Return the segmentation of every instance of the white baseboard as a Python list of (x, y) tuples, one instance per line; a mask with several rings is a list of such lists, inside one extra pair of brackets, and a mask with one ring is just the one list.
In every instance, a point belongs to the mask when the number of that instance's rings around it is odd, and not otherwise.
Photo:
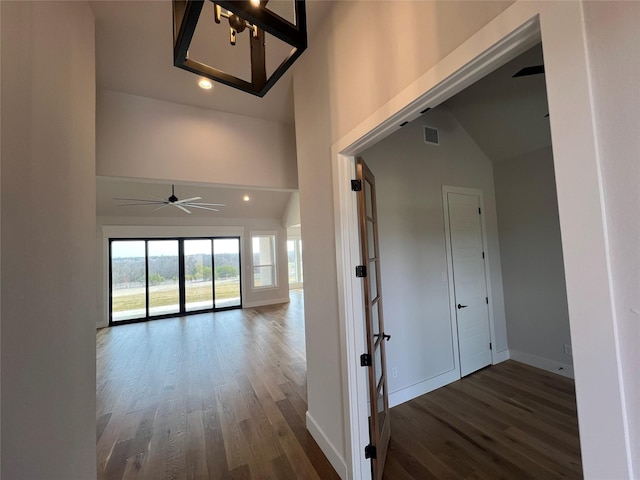
[(327, 437), (312, 417), (308, 410), (306, 413), (306, 425), (307, 429), (329, 461), (341, 479), (346, 480), (347, 478), (347, 466), (343, 457), (338, 451), (333, 444)]
[(493, 363), (494, 365), (505, 361), (510, 359), (511, 358), (509, 349), (505, 349), (505, 350), (493, 353)]
[(108, 320), (102, 320), (98, 322), (96, 322), (96, 329), (99, 329), (104, 328), (109, 326)]
[(426, 380), (390, 393), (389, 396), (389, 406), (390, 408), (406, 402), (420, 396), (460, 379), (460, 374), (458, 370), (453, 369)]
[(574, 370), (572, 365), (562, 363), (549, 359), (537, 356), (527, 353), (514, 350), (510, 350), (511, 359), (537, 368), (569, 378), (574, 378)]
[(265, 300), (258, 301), (248, 302), (243, 301), (243, 308), (250, 308), (277, 304), (288, 303), (290, 302), (290, 298), (288, 297), (281, 298)]

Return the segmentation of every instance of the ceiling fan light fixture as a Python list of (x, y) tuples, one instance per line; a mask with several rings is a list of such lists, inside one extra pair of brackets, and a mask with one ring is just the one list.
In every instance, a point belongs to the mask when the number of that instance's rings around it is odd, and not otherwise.
[[(306, 0), (292, 0), (294, 8), (294, 21), (289, 21), (270, 9), (267, 1), (253, 0), (211, 0), (215, 8), (214, 22), (219, 25), (223, 17), (229, 21), (229, 40), (232, 45), (236, 45), (236, 37), (247, 29), (249, 31), (251, 80), (248, 81), (189, 57), (189, 49), (206, 0), (172, 0), (173, 10), (173, 42), (174, 66), (257, 96), (262, 98), (304, 51), (307, 47)], [(265, 38), (268, 33), (292, 48), (272, 74), (267, 75)]]

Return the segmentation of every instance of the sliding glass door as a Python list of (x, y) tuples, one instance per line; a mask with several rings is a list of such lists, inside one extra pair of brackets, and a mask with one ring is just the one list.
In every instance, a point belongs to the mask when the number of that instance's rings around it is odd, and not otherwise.
[(169, 239), (110, 239), (110, 313), (111, 323), (120, 323), (230, 308), (242, 308), (241, 287), (240, 238), (236, 237), (225, 238)]
[(179, 263), (178, 240), (155, 240), (147, 242), (148, 278), (148, 294), (149, 316), (153, 316), (180, 313)]
[(111, 243), (111, 315), (112, 321), (123, 321), (146, 316), (146, 241), (120, 241)]
[(185, 292), (186, 302), (185, 309), (188, 312), (214, 308), (214, 300), (212, 282), (212, 239), (194, 239), (184, 241), (185, 275)]
[(234, 239), (214, 239), (213, 243), (214, 247), (215, 281), (215, 289), (216, 307), (221, 308), (240, 306), (241, 302), (240, 295), (240, 260), (239, 243)]

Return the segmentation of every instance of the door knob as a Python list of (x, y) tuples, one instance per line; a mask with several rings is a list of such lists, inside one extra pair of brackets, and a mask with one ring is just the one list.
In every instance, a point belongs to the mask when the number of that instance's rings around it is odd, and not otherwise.
[(467, 305), (463, 305), (459, 304), (457, 306), (458, 309), (467, 308)]

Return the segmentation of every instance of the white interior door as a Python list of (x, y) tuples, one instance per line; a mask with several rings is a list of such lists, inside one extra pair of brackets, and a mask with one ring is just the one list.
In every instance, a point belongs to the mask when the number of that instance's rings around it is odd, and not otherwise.
[(461, 376), (467, 375), (492, 363), (491, 353), (489, 316), (480, 202), (480, 195), (447, 192), (450, 248), (452, 260), (453, 279)]

